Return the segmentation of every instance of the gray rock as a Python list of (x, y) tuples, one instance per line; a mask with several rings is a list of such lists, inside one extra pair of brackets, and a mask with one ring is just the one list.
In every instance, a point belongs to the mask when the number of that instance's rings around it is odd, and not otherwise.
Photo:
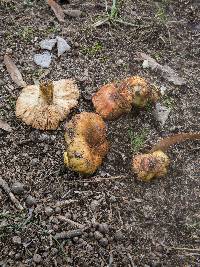
[(121, 59), (118, 59), (116, 62), (117, 65), (119, 66), (123, 64), (125, 62)]
[(55, 210), (55, 211), (57, 214), (61, 213), (61, 208), (60, 207), (56, 207)]
[(78, 243), (79, 239), (78, 237), (74, 237), (73, 240), (75, 243)]
[(72, 50), (71, 49), (71, 48), (67, 42), (67, 41), (62, 38), (58, 36), (56, 37), (57, 41), (58, 57), (60, 57), (64, 52)]
[(101, 238), (99, 241), (100, 245), (104, 247), (106, 247), (108, 244), (108, 239), (106, 238)]
[(35, 263), (39, 263), (43, 260), (42, 259), (41, 255), (37, 254), (34, 254), (33, 259), (33, 260)]
[(0, 79), (0, 86), (1, 86), (5, 84), (4, 80)]
[(45, 213), (47, 216), (51, 216), (53, 213), (53, 209), (51, 207), (47, 206), (45, 209)]
[(165, 126), (164, 125), (166, 122), (170, 113), (171, 109), (168, 108), (164, 106), (159, 103), (156, 103), (155, 109), (154, 111), (154, 115), (156, 119), (156, 120), (160, 122), (161, 126)]
[(37, 204), (37, 202), (35, 198), (30, 195), (26, 198), (26, 205), (27, 207), (31, 207)]
[(19, 182), (16, 182), (12, 185), (11, 190), (14, 194), (20, 195), (23, 194), (25, 190), (24, 189), (24, 185), (23, 184)]
[(57, 41), (56, 37), (55, 39), (48, 39), (42, 40), (39, 44), (41, 48), (41, 49), (52, 50), (52, 49), (55, 45)]
[(51, 251), (52, 256), (56, 255), (59, 251), (57, 248), (52, 248)]
[(92, 211), (95, 211), (99, 205), (99, 202), (96, 200), (94, 200), (92, 201), (90, 206)]
[(144, 60), (142, 66), (144, 69), (147, 68), (149, 68), (149, 64), (148, 60)]
[(124, 235), (123, 234), (120, 230), (116, 232), (114, 236), (114, 239), (117, 241), (122, 241), (124, 239)]
[(51, 53), (47, 51), (44, 52), (40, 54), (35, 54), (34, 57), (34, 61), (35, 63), (43, 68), (48, 68), (50, 65), (52, 57)]
[(100, 233), (105, 234), (109, 232), (109, 228), (108, 224), (104, 223), (102, 223), (98, 225), (98, 229)]
[(116, 197), (112, 195), (110, 198), (110, 202), (113, 203), (115, 203), (117, 201)]
[(94, 238), (97, 240), (101, 240), (99, 239), (103, 238), (103, 235), (98, 231), (95, 231), (94, 234)]
[(30, 163), (32, 166), (36, 166), (38, 164), (39, 160), (37, 158), (33, 158)]
[(12, 239), (13, 243), (16, 244), (21, 244), (21, 237), (17, 236), (14, 236)]

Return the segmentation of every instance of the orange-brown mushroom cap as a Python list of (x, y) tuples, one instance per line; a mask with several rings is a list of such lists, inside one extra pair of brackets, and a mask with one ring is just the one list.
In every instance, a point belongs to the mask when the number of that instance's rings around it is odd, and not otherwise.
[(158, 100), (159, 96), (158, 90), (157, 90), (155, 86), (151, 85), (144, 79), (138, 76), (133, 76), (122, 81), (120, 85), (119, 86), (119, 91), (122, 96), (133, 105), (140, 107), (144, 107), (149, 101), (154, 102)]
[(113, 83), (102, 86), (99, 90), (99, 91), (94, 94), (92, 98), (92, 101), (97, 113), (104, 118), (110, 120), (115, 119), (119, 117), (124, 113), (126, 113), (130, 111), (131, 110), (131, 106), (129, 102), (125, 100), (123, 96), (121, 95), (120, 94), (118, 89), (114, 83)]
[(148, 181), (155, 177), (159, 177), (164, 176), (167, 172), (167, 168), (169, 164), (169, 159), (167, 155), (163, 152), (159, 150), (152, 153), (146, 154), (141, 154), (134, 157), (132, 162), (132, 166), (134, 173), (136, 173), (139, 179), (144, 181)]
[(74, 116), (71, 121), (66, 124), (65, 140), (66, 142), (66, 151), (64, 154), (64, 161), (67, 167), (68, 167), (74, 171), (84, 174), (90, 174), (94, 173), (101, 164), (103, 159), (108, 151), (108, 142), (106, 139), (106, 126), (102, 118), (98, 114), (87, 112), (83, 112)]

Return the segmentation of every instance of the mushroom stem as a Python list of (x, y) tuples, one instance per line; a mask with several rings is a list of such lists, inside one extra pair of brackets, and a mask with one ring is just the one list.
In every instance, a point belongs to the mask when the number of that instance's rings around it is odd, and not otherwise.
[(53, 103), (53, 89), (54, 91), (53, 82), (51, 81), (43, 81), (45, 82), (41, 82), (39, 86), (40, 92), (40, 96), (45, 103), (50, 105), (51, 104)]

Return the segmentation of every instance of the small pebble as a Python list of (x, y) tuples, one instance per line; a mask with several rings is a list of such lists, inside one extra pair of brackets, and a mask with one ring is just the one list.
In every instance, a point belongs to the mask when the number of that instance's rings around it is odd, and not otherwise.
[(103, 236), (100, 232), (96, 231), (94, 233), (94, 238), (97, 240), (101, 240), (99, 239), (103, 238)]
[(57, 214), (61, 213), (61, 208), (57, 206), (55, 209), (55, 211)]
[(34, 262), (36, 263), (40, 263), (42, 259), (42, 257), (38, 254), (34, 254), (33, 259)]
[(53, 209), (52, 208), (48, 206), (48, 207), (45, 208), (45, 213), (47, 216), (51, 216), (53, 213)]
[(120, 59), (116, 61), (116, 64), (119, 66), (123, 64), (125, 62), (121, 59)]
[(38, 164), (39, 160), (37, 158), (33, 158), (30, 163), (32, 166), (36, 166)]
[(21, 258), (21, 254), (20, 253), (16, 253), (15, 255), (15, 259), (18, 260)]
[(37, 204), (37, 202), (35, 198), (30, 195), (26, 198), (26, 205), (27, 207), (31, 207)]
[(106, 247), (108, 245), (108, 241), (107, 238), (101, 238), (99, 241), (100, 245), (104, 247)]
[(57, 41), (58, 57), (60, 57), (64, 52), (72, 50), (71, 49), (71, 48), (67, 42), (67, 41), (62, 38), (58, 36), (56, 37)]
[(43, 52), (45, 53), (37, 54), (35, 54), (34, 57), (34, 61), (35, 63), (43, 68), (48, 68), (50, 65), (52, 59), (52, 55), (47, 51)]
[(17, 236), (14, 236), (12, 239), (13, 243), (16, 244), (21, 244), (21, 237)]
[(109, 227), (106, 223), (102, 223), (98, 225), (98, 231), (103, 234), (105, 234), (109, 232)]
[(52, 248), (51, 251), (52, 256), (56, 255), (58, 253), (58, 249), (56, 248)]
[(93, 231), (92, 233), (91, 231), (88, 235), (89, 238), (92, 238), (94, 235)]
[(124, 235), (123, 234), (121, 231), (117, 231), (114, 236), (114, 238), (116, 241), (120, 241), (124, 239)]
[(12, 185), (11, 190), (14, 194), (20, 195), (24, 193), (24, 185), (23, 184), (19, 182), (16, 182)]
[(110, 199), (110, 200), (111, 203), (115, 203), (116, 201), (116, 197), (115, 196), (111, 196)]
[(52, 49), (55, 45), (57, 41), (56, 39), (44, 39), (46, 40), (42, 40), (39, 44), (41, 49), (43, 49), (52, 50)]
[(79, 238), (78, 237), (74, 237), (73, 240), (76, 244), (79, 240)]
[(99, 202), (97, 200), (93, 200), (90, 205), (92, 211), (95, 211), (98, 206), (99, 206)]

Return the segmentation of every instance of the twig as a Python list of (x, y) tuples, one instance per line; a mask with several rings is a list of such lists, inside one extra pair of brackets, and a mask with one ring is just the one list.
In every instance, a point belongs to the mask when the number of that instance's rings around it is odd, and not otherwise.
[(169, 249), (180, 250), (191, 251), (191, 252), (195, 251), (200, 252), (200, 248), (193, 248), (179, 247), (168, 247)]
[(65, 200), (59, 201), (53, 206), (56, 207), (61, 207), (66, 206), (72, 203), (78, 202), (78, 200), (72, 200), (74, 199), (68, 200), (69, 199)]
[(135, 267), (135, 265), (133, 261), (132, 257), (130, 253), (127, 253), (127, 255), (131, 265), (131, 267)]
[(73, 230), (65, 231), (59, 233), (55, 233), (57, 234), (53, 237), (56, 239), (70, 239), (72, 238), (81, 236), (83, 233), (83, 229), (77, 229)]
[[(127, 26), (139, 27), (139, 28), (143, 26), (136, 24), (135, 24), (128, 22), (118, 19), (114, 19), (114, 21), (119, 23), (122, 24), (123, 24)], [(147, 26), (148, 25), (144, 26), (147, 27)]]
[(91, 177), (91, 179), (89, 180), (78, 180), (71, 182), (68, 183), (77, 183), (75, 182), (82, 183), (90, 183), (101, 182), (113, 180), (122, 179), (128, 178), (128, 176), (122, 175), (118, 176), (114, 176), (106, 177), (106, 178), (95, 176), (97, 177)]
[(12, 192), (11, 191), (8, 185), (8, 184), (4, 179), (0, 178), (0, 185), (3, 189), (9, 196), (11, 200), (17, 208), (18, 209), (22, 211), (24, 209), (22, 205), (20, 203), (16, 198)]
[(60, 220), (60, 221), (69, 223), (70, 224), (73, 226), (75, 226), (79, 228), (84, 228), (85, 226), (85, 225), (78, 223), (72, 220), (65, 217), (65, 216), (60, 215), (56, 217)]

